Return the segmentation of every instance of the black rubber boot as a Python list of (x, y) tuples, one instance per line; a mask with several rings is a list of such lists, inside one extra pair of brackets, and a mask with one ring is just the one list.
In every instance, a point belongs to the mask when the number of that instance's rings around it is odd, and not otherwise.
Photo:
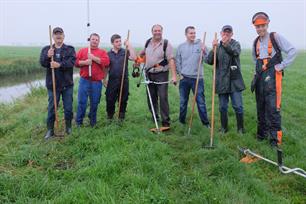
[(272, 148), (277, 148), (278, 147), (278, 143), (277, 132), (275, 131), (271, 131), (270, 134), (269, 141), (270, 139), (270, 144)]
[(71, 120), (65, 120), (65, 124), (66, 134), (69, 135), (72, 133), (72, 129)]
[(119, 115), (119, 120), (123, 121), (125, 118), (125, 112), (120, 112)]
[(107, 119), (109, 120), (113, 120), (114, 113), (110, 114), (109, 112), (107, 115)]
[(237, 127), (237, 131), (239, 134), (243, 134), (245, 133), (244, 126), (244, 121), (243, 114), (240, 114), (236, 113)]
[(221, 120), (221, 127), (220, 131), (223, 135), (224, 134), (228, 132), (228, 117), (227, 112), (220, 112)]
[(265, 131), (259, 128), (262, 128), (258, 126), (257, 129), (256, 139), (259, 141), (263, 141), (267, 138), (266, 134), (267, 135), (266, 131)]
[(54, 122), (48, 122), (47, 125), (47, 129), (48, 129), (46, 134), (45, 135), (45, 140), (47, 140), (54, 136)]

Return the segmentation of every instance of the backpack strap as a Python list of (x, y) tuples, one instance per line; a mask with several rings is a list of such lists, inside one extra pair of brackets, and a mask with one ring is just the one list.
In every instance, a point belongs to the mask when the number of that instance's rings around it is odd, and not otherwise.
[(277, 53), (281, 53), (281, 50), (275, 38), (275, 34), (277, 34), (275, 32), (271, 32), (270, 35), (271, 42), (273, 46), (273, 47)]
[[(283, 57), (282, 59), (282, 55), (281, 50), (275, 38), (275, 36), (276, 32), (271, 32), (270, 35), (271, 42), (273, 46), (274, 50), (275, 48), (276, 54), (279, 58), (282, 62)], [(282, 72), (282, 76), (284, 76), (284, 69)]]
[(163, 49), (164, 55), (164, 60), (167, 60), (166, 51), (168, 44), (168, 40), (166, 39), (164, 39)]
[(260, 39), (259, 35), (255, 40), (253, 44), (254, 50), (254, 52), (257, 60), (259, 57), (259, 53), (260, 55), (259, 50), (259, 37)]
[[(275, 38), (275, 32), (271, 32), (269, 35), (268, 46), (268, 52), (269, 58), (272, 58), (272, 54), (273, 48), (274, 48), (277, 54), (281, 54), (281, 51), (279, 46)], [(259, 36), (255, 39), (254, 44), (254, 49), (256, 57), (257, 58), (259, 58), (260, 54), (260, 47)]]
[(150, 38), (146, 41), (145, 46), (145, 50), (147, 48), (152, 38)]

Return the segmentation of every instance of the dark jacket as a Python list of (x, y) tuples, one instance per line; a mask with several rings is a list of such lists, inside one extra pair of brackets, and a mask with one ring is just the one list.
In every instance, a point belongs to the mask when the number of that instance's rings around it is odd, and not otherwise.
[[(108, 52), (109, 60), (110, 58), (109, 71), (109, 79), (121, 79), (123, 71), (123, 67), (125, 55), (125, 49), (121, 48), (118, 52), (119, 53), (115, 53), (112, 49)], [(128, 65), (129, 55), (129, 51), (127, 51), (126, 61), (125, 72), (125, 79), (129, 78), (128, 77)]]
[[(67, 45), (63, 44), (61, 48), (60, 54), (61, 62), (60, 61), (61, 66), (57, 69), (53, 69), (55, 70), (56, 88), (58, 90), (62, 90), (66, 88), (67, 87), (73, 86), (73, 69), (76, 59), (76, 55), (74, 47)], [(46, 68), (46, 87), (51, 90), (53, 85), (52, 80), (52, 70), (50, 67), (50, 63), (51, 59), (47, 56), (50, 46), (46, 46), (42, 49), (40, 57), (40, 63), (42, 67)]]
[[(221, 94), (237, 92), (242, 91), (246, 88), (242, 77), (241, 70), (240, 59), (239, 54), (240, 56), (241, 50), (240, 43), (233, 38), (227, 46), (222, 45), (222, 42), (220, 42), (217, 48), (217, 53), (216, 76), (216, 93)], [(211, 65), (213, 64), (213, 59), (214, 54), (212, 49), (208, 55), (205, 60), (205, 62)]]

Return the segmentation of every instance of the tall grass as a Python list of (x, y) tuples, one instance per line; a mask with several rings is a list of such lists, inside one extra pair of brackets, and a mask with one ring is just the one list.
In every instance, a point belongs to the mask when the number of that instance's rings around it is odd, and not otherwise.
[(34, 47), (0, 47), (0, 77), (16, 75), (20, 75), (19, 76), (23, 75), (32, 74), (31, 73), (43, 71), (39, 63), (39, 59), (40, 49), (42, 48)]
[[(124, 123), (106, 121), (104, 93), (98, 112), (98, 126), (93, 129), (86, 126), (80, 129), (73, 126), (73, 135), (64, 139), (55, 139), (45, 143), (44, 139), (47, 100), (45, 88), (36, 89), (28, 97), (11, 105), (1, 105), (0, 110), (0, 203), (192, 203), (306, 203), (306, 181), (298, 176), (280, 174), (277, 168), (262, 161), (250, 164), (239, 163), (237, 145), (247, 147), (276, 161), (276, 154), (270, 147), (268, 141), (260, 142), (255, 140), (256, 126), (256, 117), (255, 100), (249, 89), (244, 92), (245, 122), (247, 133), (242, 136), (236, 134), (235, 115), (231, 108), (229, 113), (230, 131), (223, 137), (216, 131), (215, 140), (216, 149), (210, 150), (200, 148), (203, 142), (209, 144), (209, 130), (202, 126), (196, 112), (191, 137), (186, 137), (187, 127), (178, 123), (179, 99), (178, 87), (170, 86), (169, 92), (172, 126), (169, 132), (158, 135), (148, 132), (154, 125), (148, 112), (144, 87), (136, 88), (136, 79), (130, 78), (130, 94), (127, 117)], [(284, 152), (284, 163), (291, 168), (296, 166), (306, 169), (306, 125), (305, 64), (306, 54), (299, 55), (295, 63), (285, 73), (283, 92), (283, 119), (284, 139), (282, 147)], [(242, 54), (243, 74), (246, 84), (250, 84), (253, 68), (249, 52)], [(209, 114), (211, 110), (211, 66), (205, 66), (205, 92)], [(216, 109), (216, 130), (220, 127), (218, 114)], [(77, 84), (74, 96), (74, 111), (76, 108)], [(60, 119), (63, 114), (60, 110)]]

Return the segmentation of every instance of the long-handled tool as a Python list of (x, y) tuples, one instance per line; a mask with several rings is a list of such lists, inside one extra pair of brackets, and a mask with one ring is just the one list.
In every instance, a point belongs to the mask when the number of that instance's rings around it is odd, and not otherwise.
[[(88, 54), (92, 53), (91, 52), (90, 47), (90, 37), (89, 39), (90, 31), (90, 5), (89, 0), (87, 0), (87, 33), (88, 39), (87, 39), (89, 43), (88, 44)], [(89, 65), (89, 78), (93, 77), (92, 76), (92, 67), (93, 66)]]
[[(121, 105), (122, 99), (122, 95), (124, 83), (125, 73), (126, 66), (127, 60), (128, 47), (126, 45), (124, 60), (122, 72), (121, 81), (120, 87), (119, 98), (118, 103), (119, 101), (118, 108), (118, 120), (120, 117)], [(129, 40), (130, 34), (130, 30), (128, 30), (127, 39), (128, 42)]]
[[(214, 103), (215, 97), (215, 89), (216, 81), (215, 83), (216, 77), (216, 64), (217, 50), (217, 46), (214, 46), (214, 58), (213, 71), (213, 75), (212, 92), (212, 104), (211, 117), (211, 121), (210, 138), (210, 142), (209, 146), (202, 146), (205, 148), (214, 148), (213, 144), (214, 136), (214, 111), (215, 101)], [(217, 41), (217, 33), (215, 33), (215, 41)]]
[[(279, 147), (277, 150), (277, 154), (278, 162), (275, 162), (262, 156), (257, 154), (249, 149), (238, 147), (239, 153), (245, 156), (244, 158), (240, 160), (241, 162), (246, 163), (253, 163), (251, 162), (247, 162), (250, 161), (262, 160), (266, 162), (267, 162), (276, 166), (278, 166), (280, 172), (284, 174), (288, 174), (292, 173), (300, 176), (306, 178), (306, 171), (300, 168), (290, 168), (283, 165), (282, 154), (283, 154), (281, 149)], [(245, 159), (246, 158), (248, 159)], [(257, 159), (254, 159), (255, 158)]]
[[(88, 67), (88, 73), (90, 84), (88, 92), (89, 94), (90, 111), (89, 113), (90, 121), (93, 120), (93, 99), (92, 78), (92, 65), (91, 63)], [(92, 54), (91, 53), (90, 38), (90, 5), (89, 0), (87, 0), (87, 32), (88, 50), (88, 55)], [(95, 124), (91, 124), (91, 121), (90, 124), (92, 126)]]
[[(200, 74), (203, 57), (203, 52), (205, 51), (201, 51), (200, 56), (200, 57), (198, 65), (197, 76), (195, 88), (194, 97), (193, 96), (192, 110), (189, 122), (188, 132), (187, 135), (190, 136), (191, 129), (193, 120), (194, 112), (196, 101), (198, 90), (198, 86)], [(203, 45), (205, 46), (206, 33), (205, 31), (203, 38)]]
[(140, 85), (141, 84), (145, 84), (147, 93), (149, 99), (151, 111), (152, 113), (155, 125), (155, 128), (150, 129), (150, 131), (155, 132), (159, 134), (164, 131), (166, 131), (170, 129), (169, 127), (165, 127), (159, 128), (158, 122), (157, 120), (155, 111), (149, 87), (149, 84), (155, 84), (159, 85), (164, 84), (168, 84), (171, 82), (169, 81), (161, 82), (157, 82), (149, 80), (148, 75), (149, 70), (153, 68), (154, 67), (149, 68), (145, 68), (145, 63), (141, 63), (141, 72), (144, 80), (143, 82), (139, 81), (139, 82), (137, 85), (138, 88)]
[[(149, 83), (145, 83), (146, 89), (148, 96), (150, 104), (153, 117), (156, 128), (157, 135), (158, 134), (160, 134), (160, 130), (156, 116), (155, 110), (154, 107), (151, 96), (149, 87)], [(147, 74), (148, 70), (145, 70), (144, 63), (143, 66), (143, 72), (142, 70), (144, 80), (146, 81), (144, 82), (149, 81), (148, 78)]]
[[(59, 124), (57, 109), (57, 102), (56, 89), (56, 85), (55, 72), (54, 68), (51, 67), (52, 73), (52, 77), (53, 93), (54, 110), (55, 114), (55, 123), (56, 125), (55, 126), (57, 130), (59, 126)], [(53, 45), (52, 40), (52, 32), (51, 25), (49, 25), (49, 29), (50, 45), (50, 49), (51, 49)], [(54, 60), (53, 55), (51, 58), (51, 62), (55, 61)]]

